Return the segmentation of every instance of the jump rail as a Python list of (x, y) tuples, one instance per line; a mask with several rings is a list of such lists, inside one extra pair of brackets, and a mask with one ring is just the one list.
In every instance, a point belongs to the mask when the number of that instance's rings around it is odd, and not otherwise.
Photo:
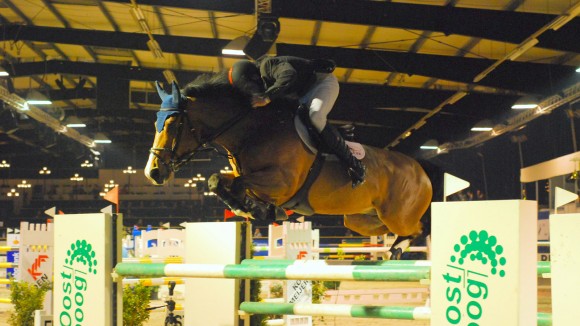
[(183, 284), (185, 283), (183, 278), (165, 277), (161, 278), (152, 278), (144, 279), (140, 278), (134, 279), (126, 279), (128, 278), (123, 279), (123, 285), (128, 285), (141, 284), (144, 286), (155, 286), (168, 285), (170, 281), (171, 282), (175, 282), (175, 284)]
[(17, 246), (0, 246), (0, 252), (15, 251), (19, 251), (19, 247)]
[[(399, 260), (377, 261), (368, 261), (346, 260), (341, 261), (317, 261), (330, 265), (328, 266), (343, 265), (372, 266), (408, 266), (408, 268), (422, 268), (431, 266), (431, 261), (425, 260)], [(242, 264), (267, 265), (291, 264), (297, 261), (291, 260), (265, 259), (248, 259), (242, 262)], [(551, 274), (551, 266), (550, 261), (537, 261), (537, 275), (541, 277), (546, 274)], [(314, 261), (299, 261), (303, 263), (314, 262)]]
[(6, 262), (0, 262), (0, 268), (18, 268), (18, 263)]
[(368, 264), (360, 265), (351, 264), (347, 265), (329, 264), (323, 261), (288, 261), (284, 260), (276, 261), (245, 260), (240, 264), (223, 265), (219, 264), (137, 264), (121, 263), (116, 265), (116, 273), (121, 276), (136, 276), (159, 277), (165, 276), (178, 277), (217, 278), (226, 278), (300, 280), (371, 281), (418, 281), (430, 278), (430, 267), (400, 264), (385, 264), (381, 262), (373, 265)]
[[(307, 304), (273, 303), (244, 302), (240, 306), (240, 310), (249, 314), (264, 314), (287, 315), (319, 316), (340, 317), (375, 318), (409, 320), (431, 320), (431, 310), (429, 307), (383, 306), (348, 305), (344, 304)], [(537, 326), (547, 326), (551, 325), (551, 314), (543, 313), (538, 313), (537, 322)]]
[(179, 257), (174, 257), (152, 258), (123, 258), (122, 261), (124, 263), (145, 264), (155, 263), (174, 264), (179, 264), (184, 262), (184, 258), (183, 257)]
[[(121, 276), (156, 277), (183, 277), (206, 278), (257, 279), (304, 280), (369, 281), (420, 281), (430, 278), (430, 261), (334, 261), (330, 262), (309, 260), (302, 261), (284, 260), (245, 260), (240, 264), (159, 264), (155, 263), (145, 264), (119, 263), (116, 267), (116, 273)], [(537, 272), (539, 276), (550, 273), (550, 262), (538, 262)]]

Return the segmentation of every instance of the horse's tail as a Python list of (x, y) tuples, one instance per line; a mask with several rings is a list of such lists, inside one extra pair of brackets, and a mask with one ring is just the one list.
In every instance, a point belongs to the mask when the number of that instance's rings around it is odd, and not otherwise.
[[(430, 180), (432, 185), (433, 190), (433, 194), (431, 202), (437, 202), (443, 201), (443, 188), (444, 172), (445, 172), (443, 168), (435, 164), (425, 160), (417, 160), (426, 173)], [(423, 226), (421, 237), (427, 237), (431, 232), (431, 206), (430, 204), (425, 214), (420, 218)]]

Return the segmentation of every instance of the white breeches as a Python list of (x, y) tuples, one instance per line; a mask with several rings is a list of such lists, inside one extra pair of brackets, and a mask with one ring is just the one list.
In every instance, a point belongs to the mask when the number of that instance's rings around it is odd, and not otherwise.
[(326, 125), (327, 120), (327, 116), (332, 109), (339, 94), (339, 84), (337, 79), (333, 74), (317, 73), (316, 76), (316, 81), (309, 91), (304, 96), (300, 98), (300, 102), (306, 105), (309, 110), (309, 116), (314, 126), (318, 132), (322, 131)]

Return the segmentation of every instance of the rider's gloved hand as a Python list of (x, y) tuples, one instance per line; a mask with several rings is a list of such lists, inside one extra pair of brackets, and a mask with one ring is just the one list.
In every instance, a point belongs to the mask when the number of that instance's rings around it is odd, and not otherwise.
[(271, 101), (269, 97), (265, 95), (261, 94), (259, 95), (253, 95), (252, 98), (252, 105), (254, 108), (258, 107), (262, 107), (268, 105)]

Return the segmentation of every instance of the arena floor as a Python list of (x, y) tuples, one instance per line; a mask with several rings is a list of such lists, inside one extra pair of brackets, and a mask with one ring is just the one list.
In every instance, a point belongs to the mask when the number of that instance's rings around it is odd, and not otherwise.
[[(379, 319), (356, 318), (338, 317), (315, 317), (313, 325), (318, 326), (386, 326), (402, 325), (400, 326), (413, 325), (418, 326), (429, 325), (428, 321), (383, 320)], [(349, 289), (388, 288), (410, 286), (412, 285), (409, 283), (381, 282), (341, 282), (341, 289)], [(538, 311), (551, 313), (551, 297), (550, 284), (549, 280), (540, 279), (539, 284)], [(160, 326), (164, 325), (165, 316), (161, 309), (152, 311), (150, 319), (145, 325), (148, 326)], [(8, 304), (0, 304), (0, 326), (8, 325), (8, 319), (12, 310), (12, 306)], [(9, 290), (3, 287), (0, 290), (0, 297), (9, 297)], [(151, 306), (157, 306), (163, 303), (160, 301), (154, 301)]]

